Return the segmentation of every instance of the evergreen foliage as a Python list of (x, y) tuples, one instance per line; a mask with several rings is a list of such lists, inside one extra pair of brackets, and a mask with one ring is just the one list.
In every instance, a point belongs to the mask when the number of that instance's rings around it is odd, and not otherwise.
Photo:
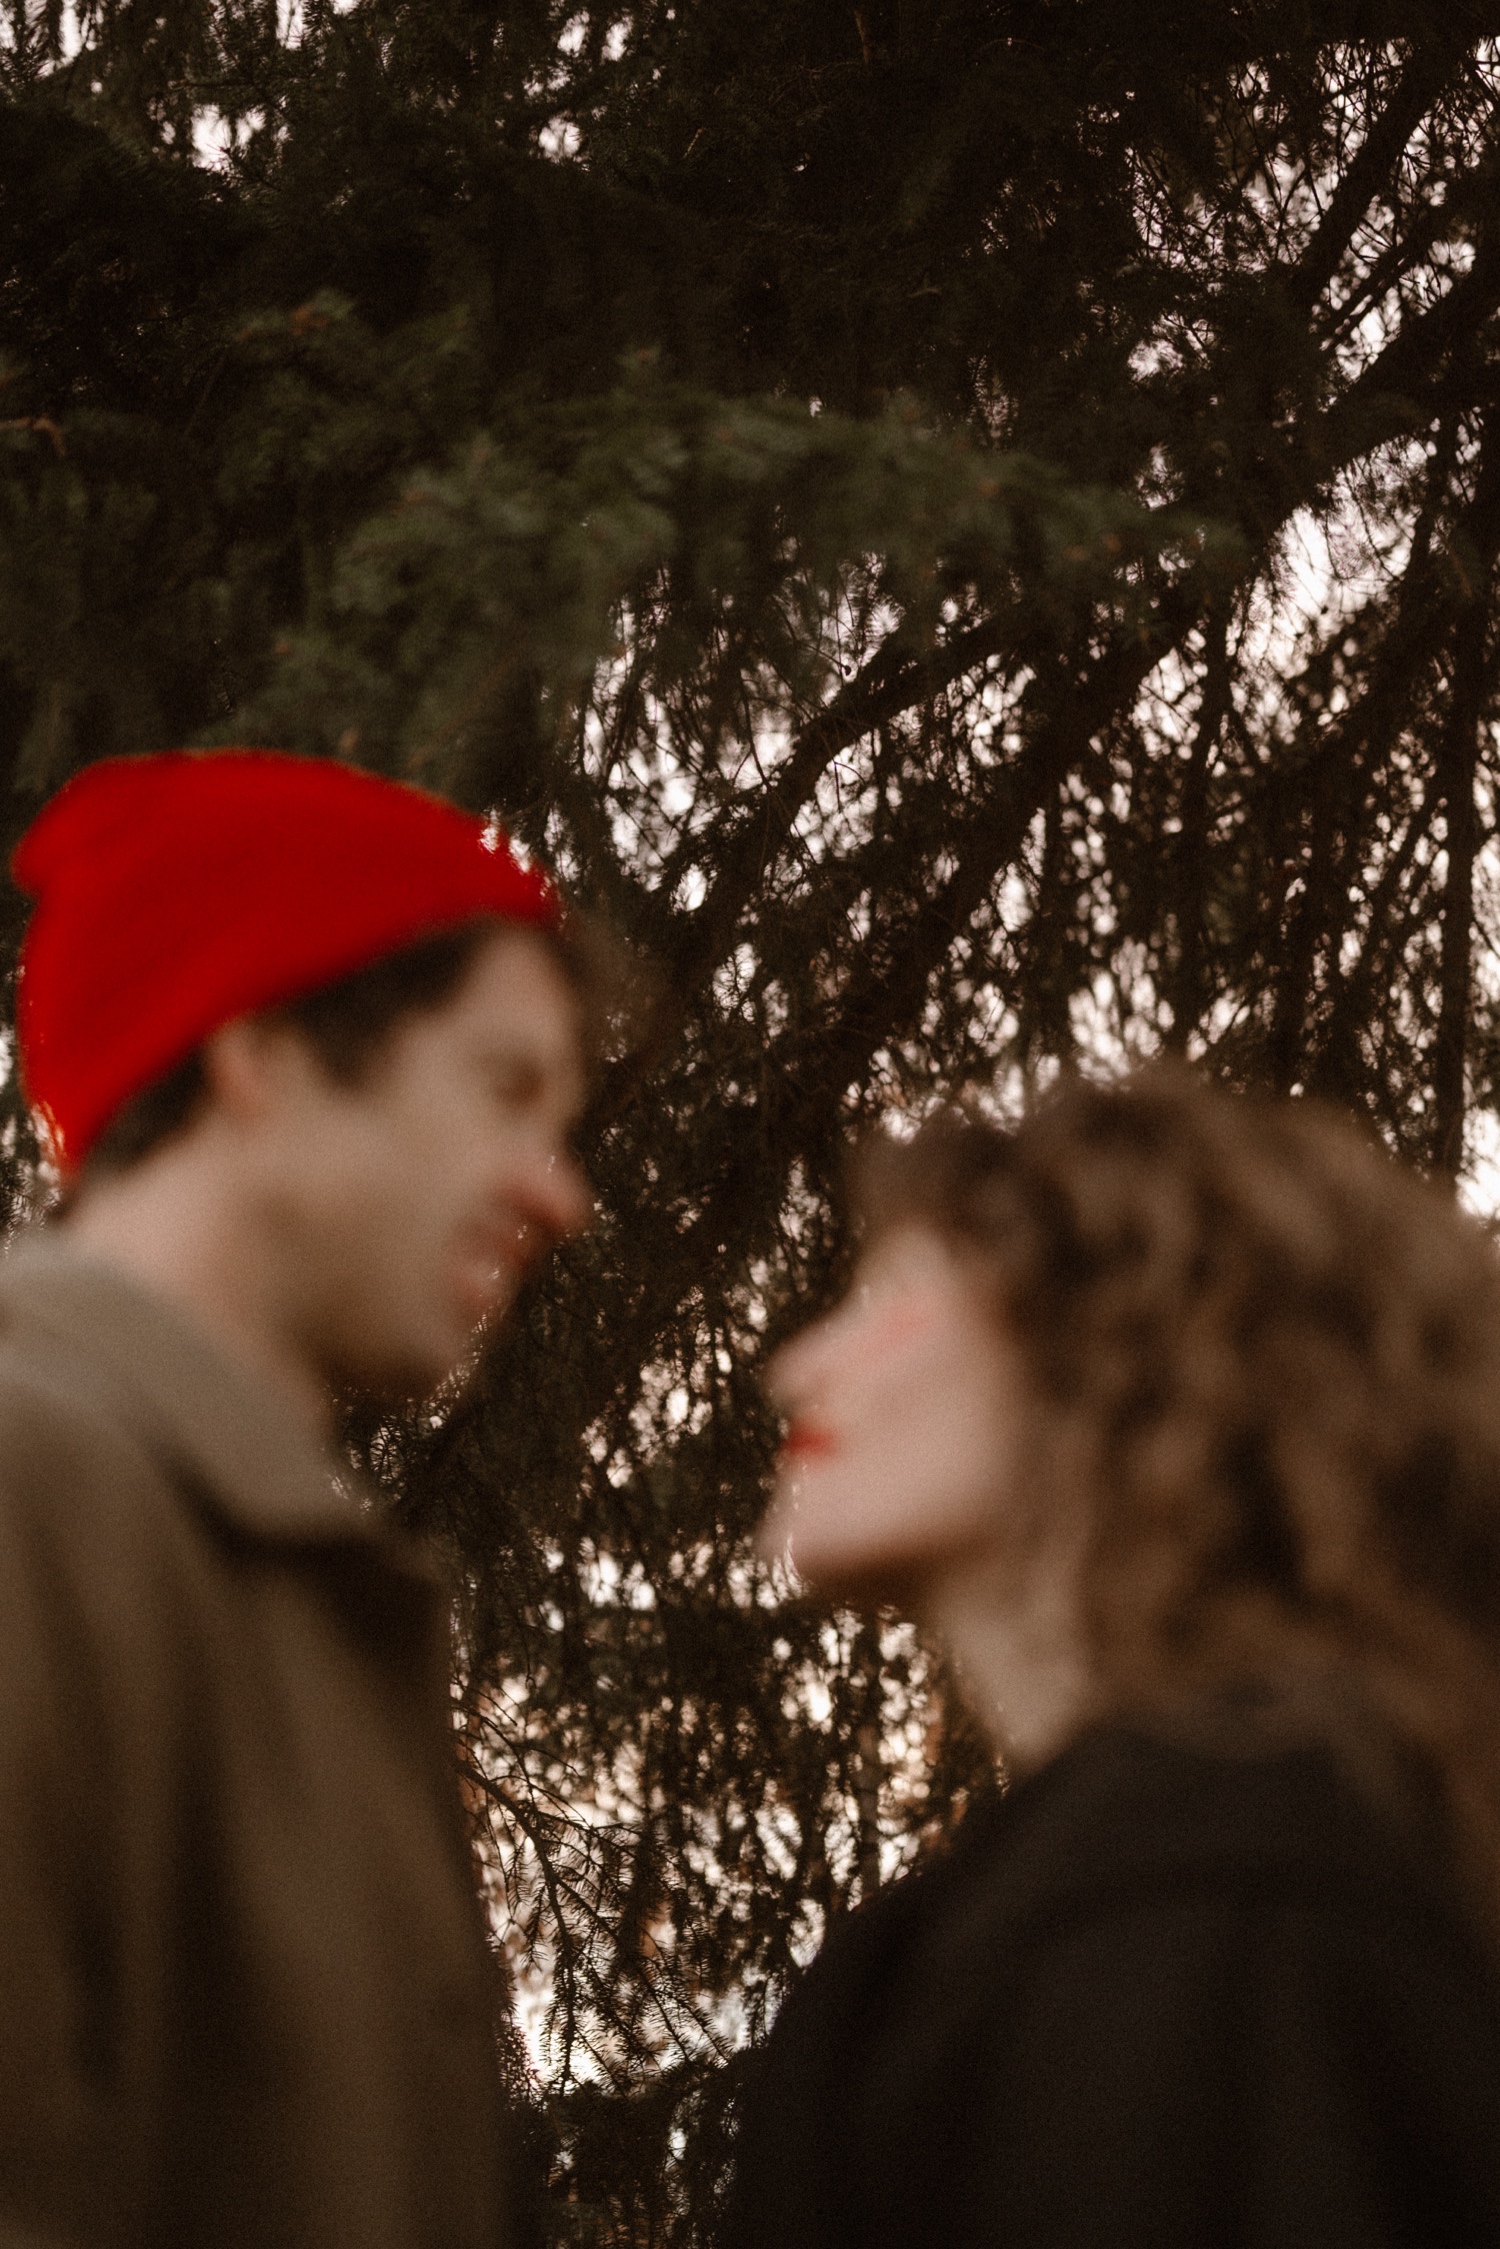
[[(546, 2001), (544, 2072), (531, 2091), (559, 2239), (653, 2245), (710, 2239), (739, 2060), (826, 1920), (943, 1832), (988, 1767), (916, 1640), (791, 1601), (746, 1552), (774, 1434), (755, 1385), (765, 1348), (828, 1296), (846, 1266), (841, 1154), (852, 1126), (979, 1079), (1006, 1097), (1062, 1061), (1176, 1048), (1231, 1078), (1332, 1097), (1417, 1161), (1456, 1176), (1483, 1146), (1500, 1092), (1492, 890), (1500, 476), (1497, 58), (1470, 6), (1019, 0), (649, 0), (625, 13), (562, 0), (162, 0), (5, 0), (0, 117), (0, 743), (10, 835), (87, 758), (181, 741), (271, 740), (408, 774), (502, 815), (651, 966), (652, 998), (606, 1067), (585, 1130), (601, 1222), (529, 1295), (518, 1328), (441, 1415), (358, 1433), (397, 1510), (447, 1547), (461, 1589), (459, 1695), (471, 1786), (522, 2011)], [(17, 1116), (10, 1184), (24, 1194), (29, 1150)]]

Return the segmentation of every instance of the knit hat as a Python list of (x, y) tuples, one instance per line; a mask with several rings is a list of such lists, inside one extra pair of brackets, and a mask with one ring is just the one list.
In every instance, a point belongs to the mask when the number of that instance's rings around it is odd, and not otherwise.
[(21, 840), (13, 858), (14, 879), (37, 901), (21, 951), (17, 1017), (22, 1081), (64, 1172), (74, 1172), (117, 1110), (235, 1016), (287, 1002), (413, 941), (483, 914), (550, 928), (559, 906), (549, 881), (517, 860), (502, 832), (433, 795), (331, 761), (236, 749), (105, 759), (84, 770), (51, 800)]

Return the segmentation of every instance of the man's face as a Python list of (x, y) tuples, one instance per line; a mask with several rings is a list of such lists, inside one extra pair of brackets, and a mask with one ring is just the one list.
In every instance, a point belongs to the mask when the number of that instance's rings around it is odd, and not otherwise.
[(284, 1042), (273, 1057), (274, 1094), (250, 1152), (256, 1198), (270, 1228), (286, 1338), (325, 1379), (389, 1395), (427, 1393), (464, 1360), (480, 1327), (507, 1306), (525, 1273), (554, 1241), (586, 1223), (590, 1197), (567, 1143), (583, 1096), (576, 1000), (550, 947), (529, 930), (501, 928), (476, 956), (456, 992), (440, 1006), (399, 1019), (366, 1075), (352, 1087), (331, 1081), (299, 1033), (281, 1028), (269, 1035)]

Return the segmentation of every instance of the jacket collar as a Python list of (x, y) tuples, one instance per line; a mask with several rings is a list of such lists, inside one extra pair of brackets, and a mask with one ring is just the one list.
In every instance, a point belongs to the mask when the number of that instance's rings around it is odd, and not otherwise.
[(298, 1542), (355, 1541), (399, 1545), (362, 1507), (355, 1478), (324, 1451), (278, 1396), (224, 1353), (186, 1314), (106, 1262), (76, 1249), (56, 1230), (47, 1227), (15, 1244), (0, 1264), (0, 1324), (21, 1339), (33, 1332), (47, 1344), (50, 1367), (61, 1344), (106, 1410), (116, 1412), (148, 1446), (190, 1472), (223, 1517), (255, 1537)]

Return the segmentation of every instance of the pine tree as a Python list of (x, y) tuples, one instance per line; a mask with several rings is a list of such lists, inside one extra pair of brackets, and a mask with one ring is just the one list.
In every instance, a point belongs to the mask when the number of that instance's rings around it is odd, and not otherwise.
[[(1473, 8), (984, 0), (678, 0), (616, 12), (543, 0), (310, 0), (293, 22), (266, 0), (103, 1), (81, 13), (8, 0), (0, 147), (0, 730), (11, 834), (87, 758), (177, 741), (268, 740), (413, 776), (503, 815), (643, 965), (584, 1130), (601, 1220), (531, 1291), (515, 1331), (445, 1414), (353, 1431), (395, 1508), (453, 1563), (467, 1768), (521, 2010), (543, 2009), (534, 2111), (560, 2238), (623, 2245), (710, 2239), (741, 2056), (829, 1919), (943, 1835), (989, 1764), (902, 1620), (864, 1624), (788, 1598), (747, 1552), (775, 1434), (756, 1385), (765, 1350), (837, 1289), (849, 1258), (843, 1151), (875, 1115), (981, 1082), (1003, 1104), (1062, 1064), (1174, 1049), (1227, 1078), (1337, 1100), (1418, 1163), (1458, 1179), (1483, 1156), (1500, 1092), (1492, 894), (1500, 474), (1497, 56)], [(11, 1193), (27, 1193), (30, 1152), (13, 1085)]]

